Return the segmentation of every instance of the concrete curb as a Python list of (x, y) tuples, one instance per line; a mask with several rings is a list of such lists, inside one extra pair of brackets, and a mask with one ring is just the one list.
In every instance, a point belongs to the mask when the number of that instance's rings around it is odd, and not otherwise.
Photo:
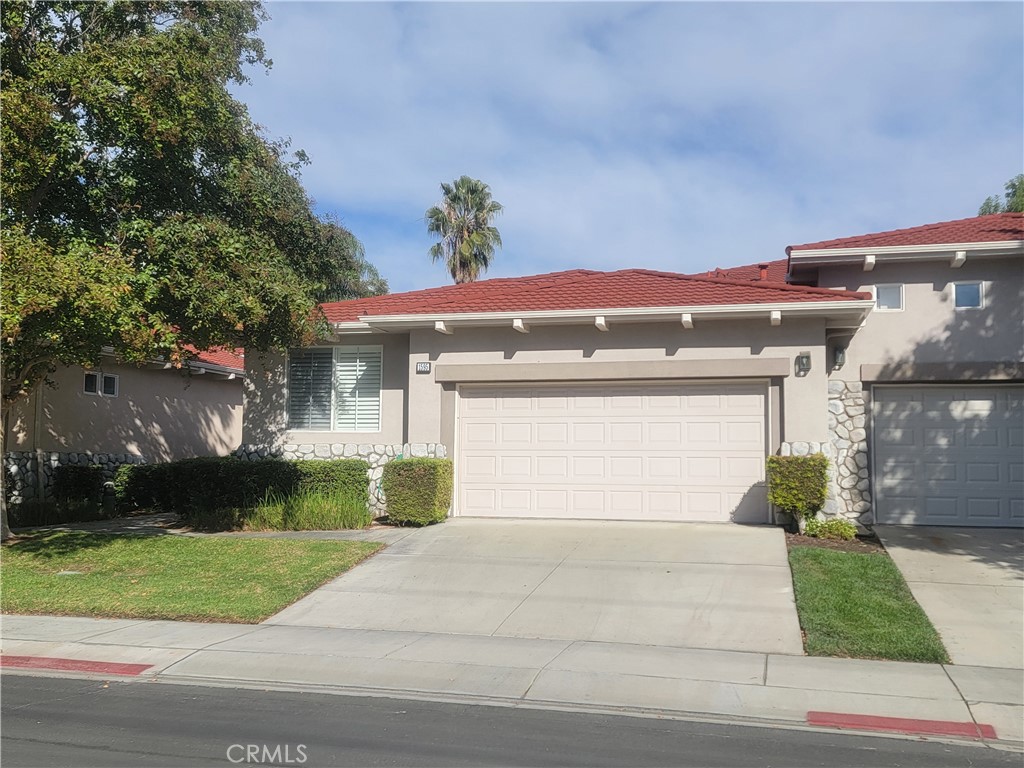
[[(1024, 752), (1024, 671), (1004, 670), (590, 642), (309, 627), (8, 616), (1, 627), (5, 673), (97, 677), (118, 677), (117, 668), (141, 670), (130, 680), (163, 683), (324, 692), (618, 714), (870, 734), (980, 744)], [(12, 670), (5, 659), (23, 657)]]

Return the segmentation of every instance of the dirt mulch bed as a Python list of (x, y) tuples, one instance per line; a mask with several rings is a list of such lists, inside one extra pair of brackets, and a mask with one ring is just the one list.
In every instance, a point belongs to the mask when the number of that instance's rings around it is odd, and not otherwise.
[(800, 546), (824, 548), (833, 550), (860, 553), (884, 553), (885, 550), (881, 542), (874, 533), (859, 535), (852, 541), (846, 541), (816, 538), (797, 534), (786, 533), (787, 547), (791, 548)]

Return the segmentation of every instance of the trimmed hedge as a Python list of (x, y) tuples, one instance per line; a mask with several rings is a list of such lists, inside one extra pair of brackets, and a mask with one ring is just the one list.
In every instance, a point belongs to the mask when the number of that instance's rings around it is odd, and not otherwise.
[(773, 505), (797, 518), (811, 518), (824, 506), (826, 498), (829, 461), (822, 453), (805, 456), (772, 456), (767, 458), (767, 473), (768, 499)]
[(102, 467), (94, 465), (61, 465), (54, 468), (52, 498), (42, 499), (27, 499), (9, 507), (9, 522), (12, 527), (30, 527), (100, 520), (106, 517), (103, 507), (104, 476)]
[(343, 492), (357, 504), (368, 505), (368, 463), (357, 459), (287, 461), (278, 459), (247, 461), (229, 457), (202, 457), (159, 464), (122, 466), (117, 473), (114, 486), (121, 508), (147, 508), (165, 512), (176, 512), (188, 520), (203, 521), (203, 527), (232, 527), (238, 510), (255, 506), (270, 493), (283, 496), (310, 491), (327, 492)]
[(382, 487), (386, 498), (388, 518), (390, 522), (402, 525), (406, 524), (423, 525), (444, 521), (451, 506), (453, 487), (453, 463), (447, 459), (421, 458), (410, 458), (392, 461), (383, 466)]
[(103, 470), (99, 465), (69, 465), (55, 466), (53, 478), (53, 496), (58, 505), (88, 505), (97, 507), (102, 503), (104, 480)]

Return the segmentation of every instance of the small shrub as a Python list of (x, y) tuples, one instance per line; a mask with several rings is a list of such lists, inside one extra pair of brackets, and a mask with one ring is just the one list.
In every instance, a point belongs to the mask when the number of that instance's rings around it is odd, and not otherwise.
[(350, 496), (343, 488), (323, 492), (307, 491), (301, 492), (288, 500), (284, 510), (283, 525), (285, 530), (324, 530), (359, 529), (367, 527), (372, 521), (372, 516), (365, 501)]
[(166, 486), (168, 478), (167, 464), (123, 464), (116, 470), (113, 482), (117, 507), (120, 511), (133, 511), (137, 509), (161, 509), (158, 498), (162, 496), (161, 489)]
[(292, 531), (358, 529), (364, 528), (372, 522), (372, 516), (366, 504), (359, 499), (354, 499), (342, 488), (324, 491), (304, 490), (288, 496), (272, 491), (259, 504), (244, 513), (243, 525), (250, 530), (288, 530)]
[(242, 522), (243, 527), (247, 530), (258, 531), (285, 531), (284, 520), (287, 497), (281, 493), (270, 491), (263, 500), (247, 511)]
[(98, 507), (102, 503), (104, 480), (103, 470), (100, 466), (92, 465), (76, 465), (70, 464), (55, 467), (53, 478), (53, 496), (58, 505), (70, 507), (89, 506)]
[(851, 541), (856, 537), (857, 529), (855, 525), (846, 519), (840, 518), (821, 520), (812, 517), (806, 521), (804, 534), (811, 537), (836, 540)]
[(382, 484), (387, 503), (387, 512), (389, 521), (402, 525), (407, 523), (422, 525), (444, 521), (451, 506), (453, 483), (453, 465), (449, 459), (411, 458), (392, 461), (384, 466)]
[(771, 456), (767, 460), (768, 501), (796, 518), (811, 518), (824, 506), (827, 490), (828, 459), (821, 453), (805, 456)]

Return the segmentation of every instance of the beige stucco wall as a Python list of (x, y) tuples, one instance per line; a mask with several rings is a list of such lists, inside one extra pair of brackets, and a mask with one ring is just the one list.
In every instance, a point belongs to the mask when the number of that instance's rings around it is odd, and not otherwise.
[[(767, 318), (744, 321), (708, 321), (688, 330), (676, 323), (613, 324), (607, 333), (587, 325), (534, 326), (529, 334), (519, 334), (510, 327), (478, 328), (455, 328), (453, 335), (442, 335), (428, 329), (410, 332), (409, 371), (413, 371), (417, 362), (430, 361), (435, 366), (452, 364), (539, 363), (555, 364), (576, 363), (632, 362), (631, 378), (657, 378), (645, 370), (643, 363), (671, 360), (753, 360), (759, 358), (785, 358), (795, 363), (796, 354), (808, 350), (812, 356), (812, 371), (804, 376), (790, 375), (783, 380), (781, 390), (783, 441), (824, 441), (827, 437), (827, 400), (825, 360), (825, 320), (817, 319), (785, 320), (779, 327), (771, 327)], [(433, 375), (409, 374), (408, 442), (452, 442), (454, 387), (436, 383)], [(708, 366), (701, 366), (701, 376), (707, 376)]]
[[(249, 446), (278, 447), (287, 444), (373, 444), (440, 443), (453, 448), (457, 386), (436, 381), (437, 365), (609, 363), (629, 362), (638, 364), (629, 371), (632, 378), (660, 379), (643, 366), (643, 362), (787, 359), (790, 375), (774, 380), (779, 391), (773, 421), (783, 425), (772, 438), (790, 441), (823, 441), (827, 439), (825, 323), (824, 319), (783, 319), (782, 326), (771, 327), (767, 318), (746, 321), (709, 321), (689, 331), (674, 323), (620, 324), (603, 333), (590, 325), (533, 326), (529, 334), (516, 333), (510, 326), (479, 328), (456, 327), (452, 336), (426, 329), (394, 334), (356, 334), (341, 336), (340, 344), (382, 344), (384, 348), (382, 407), (382, 431), (375, 433), (287, 431), (286, 426), (286, 370), (284, 353), (248, 354), (245, 388), (245, 424), (242, 443)], [(799, 377), (792, 372), (796, 355), (806, 350), (812, 354), (812, 371)], [(415, 374), (416, 362), (432, 362), (431, 374)], [(703, 365), (693, 375), (712, 379), (714, 366)]]
[[(872, 311), (861, 329), (848, 341), (847, 360), (842, 370), (833, 372), (832, 377), (845, 380), (857, 380), (861, 364), (889, 365), (899, 363), (1016, 362), (1024, 360), (1024, 258), (985, 259), (969, 259), (962, 267), (955, 269), (945, 262), (878, 263), (872, 272), (864, 272), (860, 266), (824, 267), (819, 270), (819, 286), (868, 291), (877, 284), (903, 283), (904, 287), (904, 309), (900, 311)], [(953, 282), (983, 280), (986, 299), (985, 308), (978, 310), (955, 310), (952, 301)]]
[(409, 339), (407, 334), (353, 334), (340, 338), (339, 345), (379, 345), (383, 347), (382, 374), (381, 431), (375, 432), (288, 431), (287, 426), (287, 383), (286, 354), (282, 351), (262, 354), (250, 353), (246, 359), (245, 405), (246, 415), (241, 443), (246, 445), (276, 447), (286, 444), (354, 443), (361, 444), (400, 444), (406, 442), (405, 431), (406, 391), (409, 373), (408, 353)]
[[(209, 374), (186, 376), (179, 371), (136, 367), (110, 363), (93, 370), (119, 376), (118, 397), (101, 397), (83, 392), (84, 370), (77, 367), (61, 368), (51, 376), (56, 387), (41, 386), (34, 396), (21, 402), (12, 410), (5, 449), (9, 451), (41, 450), (59, 452), (130, 453), (145, 456), (148, 461), (162, 461), (195, 456), (228, 454), (238, 446), (242, 432), (242, 388), (240, 379), (229, 380)], [(34, 417), (41, 405), (42, 417), (37, 430)]]

